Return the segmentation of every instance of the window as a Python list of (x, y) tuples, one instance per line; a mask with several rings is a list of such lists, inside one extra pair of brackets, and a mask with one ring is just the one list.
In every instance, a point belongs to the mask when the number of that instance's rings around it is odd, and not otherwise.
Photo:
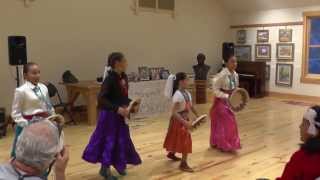
[(302, 70), (301, 82), (307, 83), (311, 83), (320, 84), (320, 12), (305, 12), (304, 15), (304, 44)]
[(145, 8), (156, 9), (156, 0), (139, 0), (139, 7), (141, 8)]
[(175, 7), (175, 0), (137, 0), (136, 9), (138, 11), (146, 11), (161, 12), (174, 13)]

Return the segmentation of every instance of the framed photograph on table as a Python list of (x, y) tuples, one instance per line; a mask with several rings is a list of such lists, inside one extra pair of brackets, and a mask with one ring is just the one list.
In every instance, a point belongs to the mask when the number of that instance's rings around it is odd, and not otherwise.
[(291, 29), (279, 29), (279, 42), (292, 42), (292, 34), (293, 30)]
[(150, 79), (150, 72), (148, 67), (144, 66), (138, 68), (139, 73), (139, 77), (141, 81), (149, 81)]
[(160, 78), (165, 80), (168, 79), (169, 75), (170, 75), (170, 71), (166, 69), (162, 69), (164, 70), (161, 70), (160, 74)]
[(258, 60), (271, 60), (271, 44), (256, 44), (255, 47), (255, 59)]
[(234, 49), (235, 55), (239, 61), (251, 61), (251, 49), (252, 49), (250, 45), (236, 45)]
[(246, 30), (238, 30), (237, 33), (236, 37), (237, 39), (237, 43), (240, 44), (245, 44), (246, 42), (247, 33)]
[(281, 86), (292, 87), (293, 75), (293, 65), (291, 64), (277, 63), (276, 68), (276, 85)]
[(149, 68), (150, 73), (151, 77), (151, 80), (160, 80), (160, 72), (162, 68), (156, 67), (152, 68)]
[(294, 44), (292, 43), (277, 43), (277, 59), (281, 61), (293, 61), (294, 59)]
[(269, 30), (257, 30), (257, 42), (260, 43), (265, 43), (269, 42)]

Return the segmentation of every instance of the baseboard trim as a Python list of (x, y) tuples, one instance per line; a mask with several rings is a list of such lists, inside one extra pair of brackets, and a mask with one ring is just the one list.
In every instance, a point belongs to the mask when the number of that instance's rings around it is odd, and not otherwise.
[(316, 96), (301, 95), (297, 94), (286, 93), (274, 92), (268, 92), (267, 95), (271, 97), (276, 97), (286, 99), (294, 99), (310, 101), (315, 101), (320, 102), (320, 97)]

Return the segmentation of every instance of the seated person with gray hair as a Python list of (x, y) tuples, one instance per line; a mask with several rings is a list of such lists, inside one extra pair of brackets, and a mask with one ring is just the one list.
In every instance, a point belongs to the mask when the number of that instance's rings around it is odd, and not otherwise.
[(64, 146), (61, 151), (61, 145), (60, 136), (61, 132), (58, 127), (48, 120), (44, 120), (44, 121), (37, 123), (32, 124), (24, 128), (17, 142), (16, 151), (16, 157), (9, 163), (0, 165), (0, 180), (44, 180), (48, 178), (45, 175), (52, 165), (54, 165), (55, 176), (57, 180), (66, 180), (65, 173), (69, 157), (68, 149)]

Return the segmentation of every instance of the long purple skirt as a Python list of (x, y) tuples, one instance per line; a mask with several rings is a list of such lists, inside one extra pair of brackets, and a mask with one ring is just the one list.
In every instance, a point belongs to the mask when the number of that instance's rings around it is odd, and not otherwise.
[(118, 172), (123, 172), (126, 168), (127, 164), (137, 165), (142, 163), (140, 157), (136, 151), (133, 143), (131, 139), (128, 125), (125, 123), (125, 119), (121, 116), (116, 113), (109, 111), (101, 110), (96, 128), (90, 139), (89, 143), (86, 148), (83, 154), (82, 158), (87, 161), (91, 163), (101, 163), (101, 165), (108, 167), (112, 165)]
[(210, 113), (211, 119), (211, 131), (210, 142), (211, 146), (216, 147), (224, 151), (235, 151), (241, 148), (240, 141), (237, 124), (236, 120), (235, 115), (225, 100), (219, 98), (215, 98), (214, 104), (211, 109)]

